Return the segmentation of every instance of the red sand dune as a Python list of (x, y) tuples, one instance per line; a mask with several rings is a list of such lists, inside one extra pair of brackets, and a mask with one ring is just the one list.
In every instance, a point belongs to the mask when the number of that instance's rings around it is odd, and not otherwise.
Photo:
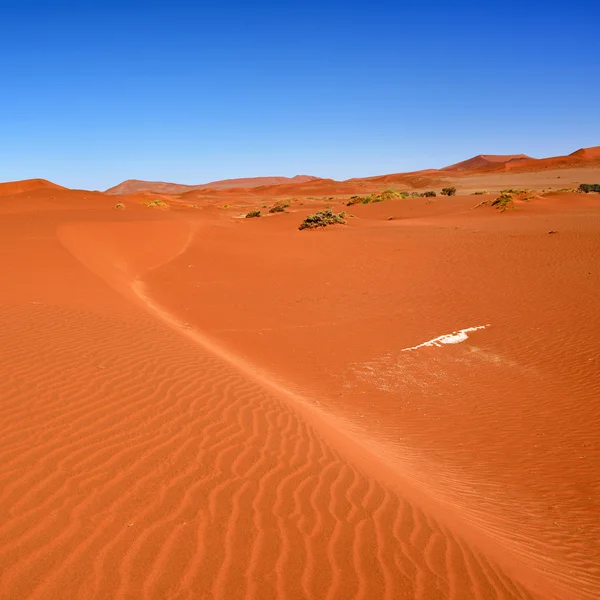
[(0, 183), (0, 196), (3, 196), (17, 194), (28, 191), (31, 191), (39, 189), (48, 189), (65, 190), (63, 187), (43, 179), (32, 179), (26, 180)]
[(523, 154), (516, 155), (479, 155), (470, 159), (443, 168), (442, 171), (469, 171), (483, 169), (509, 163), (513, 164), (522, 160), (536, 160)]
[[(544, 185), (554, 185), (553, 179), (560, 178), (562, 171), (581, 169), (600, 169), (600, 147), (579, 150), (568, 156), (536, 159), (522, 155), (480, 155), (442, 169), (429, 169), (415, 172), (390, 174), (336, 181), (332, 179), (298, 176), (294, 178), (259, 178), (228, 180), (197, 186), (181, 186), (177, 184), (138, 182), (126, 182), (107, 191), (112, 194), (138, 193), (152, 189), (151, 193), (180, 195), (182, 200), (193, 202), (194, 198), (220, 197), (239, 198), (279, 198), (337, 196), (369, 193), (390, 187), (407, 191), (433, 189), (439, 190), (445, 186), (456, 185), (464, 188), (470, 178), (487, 174), (545, 173)], [(576, 179), (580, 174), (574, 171), (566, 174), (566, 179)], [(534, 178), (528, 187), (540, 188), (540, 181)], [(511, 187), (503, 182), (498, 189)], [(565, 181), (561, 187), (568, 187), (569, 181)]]
[(600, 146), (595, 146), (597, 147), (583, 148), (578, 150), (574, 152), (568, 156), (574, 157), (586, 161), (600, 161)]
[(105, 191), (106, 194), (128, 194), (146, 191), (165, 194), (180, 194), (194, 190), (211, 189), (248, 188), (270, 185), (278, 185), (288, 183), (302, 183), (311, 181), (318, 178), (305, 175), (299, 175), (292, 177), (264, 177), (242, 178), (221, 180), (199, 185), (188, 185), (160, 182), (152, 182), (136, 180), (128, 180)]
[[(479, 197), (394, 200), (345, 208), (345, 201), (306, 200), (268, 218), (242, 219), (236, 209), (222, 209), (225, 198), (260, 206), (273, 193), (268, 186), (252, 196), (205, 193), (200, 210), (173, 196), (165, 210), (142, 205), (151, 195), (108, 196), (101, 193), (41, 188), (5, 196), (0, 200), (2, 261), (0, 388), (0, 597), (8, 599), (323, 598), (593, 600), (600, 594), (600, 487), (600, 365), (598, 361), (600, 202), (598, 194), (541, 194), (503, 215), (490, 206), (472, 210)], [(347, 225), (316, 231), (297, 231), (305, 214), (328, 203), (351, 212)], [(445, 334), (482, 326), (459, 344), (421, 345)]]

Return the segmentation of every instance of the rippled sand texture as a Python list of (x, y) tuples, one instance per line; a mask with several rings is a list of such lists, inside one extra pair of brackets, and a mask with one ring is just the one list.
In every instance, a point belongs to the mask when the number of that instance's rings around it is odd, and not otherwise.
[[(192, 273), (203, 235), (222, 217), (183, 213), (118, 212), (96, 200), (83, 208), (66, 200), (61, 206), (11, 205), (2, 215), (2, 263), (0, 379), (0, 593), (1, 599), (81, 599), (314, 598), (345, 599), (592, 598), (597, 580), (591, 547), (565, 549), (578, 555), (586, 550), (590, 561), (572, 581), (547, 576), (494, 532), (498, 508), (475, 495), (472, 500), (482, 506), (471, 515), (452, 494), (457, 488), (448, 482), (448, 495), (440, 494), (441, 484), (424, 476), (437, 459), (435, 452), (420, 464), (421, 447), (407, 445), (403, 454), (388, 454), (369, 427), (359, 427), (333, 402), (326, 402), (327, 384), (303, 385), (306, 363), (300, 360), (296, 383), (283, 364), (279, 378), (263, 351), (252, 355), (241, 338), (213, 335), (197, 325), (201, 314), (217, 319), (208, 288), (205, 311), (200, 297), (188, 306), (186, 270)], [(222, 307), (237, 323), (250, 302), (222, 295)], [(212, 265), (228, 281), (229, 254), (216, 254)], [(459, 329), (453, 327), (411, 339), (406, 348)], [(224, 224), (229, 236), (250, 224), (227, 219)], [(488, 330), (470, 333), (469, 341), (448, 346), (455, 352)], [(417, 352), (437, 352), (440, 348), (425, 347), (405, 354), (414, 361)], [(420, 423), (407, 414), (407, 437)], [(349, 405), (361, 405), (345, 387)], [(281, 339), (273, 338), (273, 351), (282, 351)], [(367, 389), (354, 382), (357, 397)], [(469, 328), (487, 321), (464, 323)]]

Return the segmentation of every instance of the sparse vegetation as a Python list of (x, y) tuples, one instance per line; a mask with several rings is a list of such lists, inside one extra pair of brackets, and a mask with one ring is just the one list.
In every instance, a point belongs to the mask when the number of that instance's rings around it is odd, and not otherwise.
[(421, 194), (421, 197), (429, 198), (432, 197), (436, 197), (437, 195), (435, 191), (426, 191)]
[(474, 195), (484, 195), (490, 193), (487, 191), (477, 191), (472, 194)]
[(385, 190), (379, 195), (382, 201), (392, 199), (400, 198), (401, 194), (392, 189), (389, 189)]
[(388, 189), (378, 193), (373, 192), (368, 196), (363, 197), (359, 196), (352, 196), (348, 202), (346, 206), (351, 206), (355, 204), (365, 204), (382, 202), (387, 200), (399, 198), (404, 198), (408, 197), (408, 194), (396, 192), (396, 191), (391, 189)]
[(502, 194), (514, 195), (525, 194), (532, 191), (533, 190), (523, 189), (507, 188), (509, 189), (502, 190), (501, 193)]
[(493, 200), (489, 205), (493, 206), (501, 212), (505, 212), (507, 210), (514, 210), (515, 208), (513, 198), (511, 194), (506, 193), (502, 192), (500, 196)]
[(261, 211), (257, 209), (247, 212), (244, 218), (256, 218), (261, 217)]
[(351, 206), (355, 204), (362, 203), (363, 199), (364, 198), (356, 195), (354, 197), (353, 195), (347, 203), (347, 206)]
[(489, 199), (481, 202), (472, 208), (477, 208), (481, 206), (492, 206), (501, 212), (505, 212), (507, 210), (515, 210), (516, 206), (515, 208), (513, 197), (511, 194), (501, 193), (501, 195), (493, 200)]
[(311, 228), (317, 228), (324, 227), (328, 225), (339, 224), (344, 224), (346, 223), (345, 219), (346, 213), (343, 212), (339, 213), (334, 213), (329, 207), (327, 209), (308, 215), (300, 225), (299, 228), (301, 230)]
[(119, 202), (119, 203), (116, 204), (114, 208), (120, 210), (126, 209), (124, 204)]
[(580, 184), (578, 191), (585, 193), (595, 192), (600, 193), (600, 184)]
[(278, 202), (269, 209), (269, 213), (287, 212), (284, 210), (289, 207), (291, 203), (283, 201), (285, 202)]
[(446, 187), (441, 190), (441, 195), (446, 196), (453, 196), (455, 195), (457, 191), (456, 187)]
[(161, 199), (155, 199), (153, 200), (148, 200), (143, 202), (143, 204), (149, 207), (166, 208), (168, 208), (169, 205)]

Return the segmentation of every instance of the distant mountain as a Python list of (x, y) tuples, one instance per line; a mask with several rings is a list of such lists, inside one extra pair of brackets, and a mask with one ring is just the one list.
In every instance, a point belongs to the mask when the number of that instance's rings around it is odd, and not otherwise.
[(461, 162), (439, 169), (442, 171), (464, 171), (477, 170), (489, 168), (525, 160), (535, 160), (525, 154), (511, 155), (485, 155), (481, 154)]
[(24, 180), (4, 183), (0, 183), (0, 196), (12, 195), (41, 188), (62, 189), (67, 189), (44, 179), (30, 179), (28, 180)]
[(106, 194), (129, 194), (147, 191), (165, 194), (182, 194), (193, 190), (210, 189), (251, 188), (257, 187), (310, 182), (320, 178), (306, 175), (298, 175), (294, 177), (261, 177), (229, 179), (216, 181), (198, 185), (187, 185), (164, 182), (153, 182), (137, 180), (127, 180), (118, 185), (106, 190)]

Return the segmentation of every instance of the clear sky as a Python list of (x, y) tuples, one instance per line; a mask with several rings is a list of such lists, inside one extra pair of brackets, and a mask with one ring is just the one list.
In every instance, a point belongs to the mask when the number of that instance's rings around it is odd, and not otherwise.
[(308, 174), (339, 179), (444, 166), (480, 153), (526, 153), (538, 157), (568, 153), (584, 146), (600, 145), (600, 3), (591, 1), (407, 2), (260, 2), (177, 2), (82, 0), (76, 2), (3, 0), (0, 4), (0, 181), (42, 177), (70, 187), (101, 190), (131, 178), (195, 184), (230, 177)]

